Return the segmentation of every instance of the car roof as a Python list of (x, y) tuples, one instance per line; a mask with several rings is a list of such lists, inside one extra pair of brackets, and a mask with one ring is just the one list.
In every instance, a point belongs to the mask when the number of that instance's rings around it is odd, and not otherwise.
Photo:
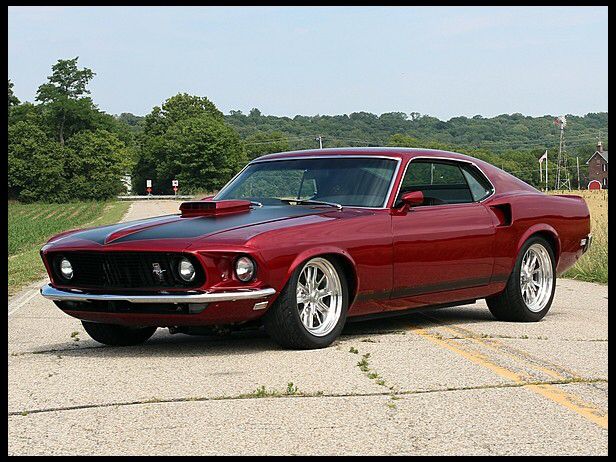
[[(340, 148), (332, 148), (301, 150), (269, 154), (254, 159), (251, 163), (274, 160), (293, 159), (308, 157), (364, 156), (389, 157), (401, 160), (402, 164), (406, 163), (414, 158), (422, 157), (442, 158), (470, 162), (478, 167), (494, 186), (497, 194), (515, 191), (522, 191), (538, 193), (537, 189), (514, 176), (500, 169), (489, 163), (474, 157), (454, 152), (444, 150), (400, 147), (344, 147)], [(406, 169), (400, 169), (402, 173)]]
[(366, 156), (382, 157), (384, 156), (398, 158), (405, 160), (417, 157), (446, 157), (454, 159), (465, 160), (474, 162), (479, 160), (473, 157), (458, 153), (442, 150), (415, 148), (393, 147), (343, 147), (339, 148), (312, 149), (283, 152), (264, 155), (253, 160), (255, 162), (270, 160), (276, 160), (288, 158), (309, 157)]

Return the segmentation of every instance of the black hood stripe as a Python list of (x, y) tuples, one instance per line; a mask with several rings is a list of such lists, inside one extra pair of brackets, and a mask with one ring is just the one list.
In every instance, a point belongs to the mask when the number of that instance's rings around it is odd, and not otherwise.
[(104, 227), (76, 233), (71, 238), (85, 239), (101, 244), (105, 244), (107, 238), (114, 233), (133, 224), (147, 225), (154, 225), (156, 221), (163, 221), (160, 225), (146, 227), (113, 240), (112, 244), (141, 240), (181, 238), (197, 238), (236, 228), (254, 225), (277, 220), (319, 214), (330, 210), (326, 208), (311, 208), (303, 206), (268, 206), (254, 208), (247, 212), (234, 213), (226, 215), (178, 218), (177, 220), (169, 222), (169, 216), (160, 217), (150, 220), (143, 220)]

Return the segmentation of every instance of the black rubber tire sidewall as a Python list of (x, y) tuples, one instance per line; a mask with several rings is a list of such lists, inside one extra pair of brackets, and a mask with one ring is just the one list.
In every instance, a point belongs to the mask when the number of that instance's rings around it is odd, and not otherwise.
[(336, 259), (325, 257), (334, 267), (340, 280), (343, 295), (341, 314), (335, 328), (329, 334), (320, 337), (312, 334), (306, 330), (300, 319), (296, 301), (296, 292), (299, 276), (306, 263), (317, 257), (312, 257), (297, 267), (277, 299), (265, 315), (264, 320), (264, 326), (269, 335), (279, 344), (285, 348), (296, 349), (312, 349), (325, 348), (333, 343), (343, 330), (349, 305), (349, 290), (344, 270)]
[[(551, 245), (543, 238), (538, 236), (533, 236), (526, 241), (519, 252), (517, 259), (504, 291), (496, 296), (487, 299), (488, 306), (493, 315), (499, 320), (523, 322), (536, 322), (542, 319), (547, 313), (551, 307), (555, 293), (556, 283), (556, 273), (554, 252)], [(552, 263), (553, 277), (552, 291), (549, 299), (545, 307), (540, 312), (534, 312), (528, 309), (523, 299), (520, 282), (520, 275), (522, 260), (529, 247), (537, 243), (542, 245), (547, 251), (550, 257)]]

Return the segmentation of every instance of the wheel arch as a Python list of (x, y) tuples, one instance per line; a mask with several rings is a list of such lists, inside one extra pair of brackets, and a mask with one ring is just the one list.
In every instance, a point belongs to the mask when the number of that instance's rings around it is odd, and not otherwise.
[(347, 251), (336, 247), (324, 246), (306, 250), (298, 254), (289, 267), (285, 279), (283, 286), (287, 284), (291, 276), (295, 270), (309, 260), (316, 257), (325, 257), (334, 260), (342, 266), (344, 273), (343, 275), (347, 281), (349, 292), (349, 307), (351, 306), (356, 296), (359, 284), (355, 261)]
[(516, 256), (520, 252), (525, 242), (532, 237), (538, 236), (544, 238), (551, 246), (554, 254), (555, 262), (555, 266), (557, 266), (559, 260), (561, 248), (561, 243), (558, 234), (554, 228), (547, 224), (536, 224), (524, 232), (518, 241), (516, 252)]

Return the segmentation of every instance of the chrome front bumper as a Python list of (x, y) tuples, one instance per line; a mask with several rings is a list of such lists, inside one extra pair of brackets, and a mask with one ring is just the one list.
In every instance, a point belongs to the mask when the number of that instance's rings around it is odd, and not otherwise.
[(232, 292), (204, 293), (178, 294), (160, 294), (142, 295), (120, 294), (94, 294), (76, 290), (63, 290), (57, 289), (48, 284), (41, 287), (40, 291), (42, 296), (48, 299), (58, 301), (124, 301), (132, 303), (154, 303), (158, 304), (171, 303), (207, 303), (261, 299), (274, 295), (276, 292), (274, 288), (237, 290)]

